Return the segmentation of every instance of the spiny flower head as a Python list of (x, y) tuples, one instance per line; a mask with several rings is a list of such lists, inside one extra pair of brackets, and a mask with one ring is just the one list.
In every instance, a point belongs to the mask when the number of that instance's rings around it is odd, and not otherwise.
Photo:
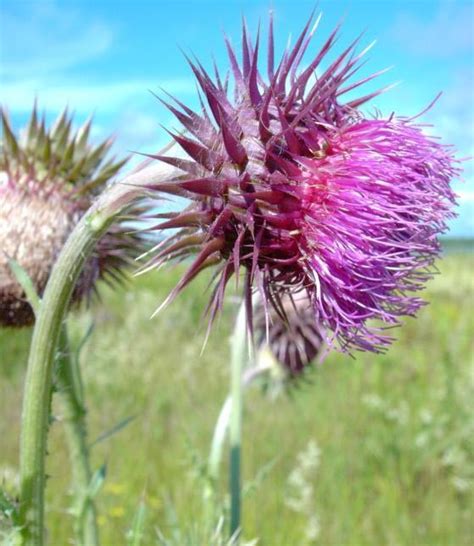
[[(117, 173), (127, 160), (118, 161), (106, 157), (112, 144), (110, 138), (93, 148), (88, 140), (92, 121), (87, 122), (76, 133), (72, 129), (72, 118), (66, 110), (56, 121), (51, 129), (47, 129), (44, 118), (39, 120), (35, 105), (27, 128), (20, 138), (16, 137), (5, 113), (2, 109), (2, 136), (0, 154), (0, 326), (24, 326), (32, 323), (34, 319), (33, 312), (19, 284), (13, 276), (8, 263), (9, 259), (14, 259), (27, 271), (40, 295), (44, 289), (54, 262), (71, 230), (96, 197)], [(96, 279), (118, 280), (135, 247), (140, 245), (138, 238), (131, 235), (123, 225), (118, 224), (99, 242), (94, 254), (87, 264), (75, 288), (73, 298), (76, 301), (92, 293)]]
[(313, 309), (311, 304), (306, 298), (305, 294), (295, 294), (282, 300), (282, 311), (270, 307), (266, 313), (264, 304), (258, 299), (254, 307), (254, 328), (256, 345), (259, 351), (269, 350), (276, 362), (282, 369), (288, 379), (295, 379), (302, 375), (315, 359), (323, 356), (324, 340), (326, 336), (324, 330), (315, 322)]
[(221, 306), (229, 279), (245, 269), (244, 291), (250, 317), (252, 291), (258, 290), (265, 301), (281, 312), (283, 299), (303, 292), (311, 307), (315, 322), (331, 333), (328, 342), (338, 342), (340, 349), (382, 350), (391, 340), (380, 328), (379, 321), (395, 326), (403, 315), (413, 315), (423, 302), (414, 295), (432, 275), (432, 265), (440, 250), (437, 235), (447, 230), (446, 220), (453, 216), (454, 195), (449, 182), (458, 172), (451, 150), (425, 135), (413, 120), (392, 116), (387, 119), (366, 119), (357, 108), (378, 94), (372, 93), (344, 102), (343, 96), (378, 74), (352, 83), (348, 80), (354, 75), (365, 52), (356, 54), (357, 40), (331, 62), (325, 62), (338, 34), (336, 28), (305, 69), (300, 66), (316, 30), (319, 19), (310, 31), (310, 20), (292, 48), (288, 48), (277, 65), (274, 60), (273, 26), (269, 25), (266, 76), (259, 69), (260, 38), (250, 39), (244, 23), (242, 41), (242, 63), (226, 39), (233, 85), (216, 70), (213, 78), (199, 62), (189, 61), (203, 95), (199, 114), (175, 99), (167, 105), (184, 127), (184, 134), (171, 134), (190, 159), (154, 156), (182, 169), (188, 176), (155, 189), (189, 198), (191, 204), (183, 211), (162, 215), (167, 219), (156, 226), (156, 230), (179, 229), (160, 244), (148, 267), (194, 256), (192, 264), (165, 303), (171, 300), (206, 266), (217, 264), (215, 285), (209, 307), (211, 321)]

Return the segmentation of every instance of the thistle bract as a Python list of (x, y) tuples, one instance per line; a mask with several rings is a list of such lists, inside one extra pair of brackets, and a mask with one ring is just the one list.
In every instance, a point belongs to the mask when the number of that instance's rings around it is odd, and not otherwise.
[(311, 304), (304, 295), (295, 294), (290, 297), (283, 298), (282, 309), (278, 311), (271, 306), (267, 313), (263, 304), (259, 301), (254, 307), (254, 329), (257, 347), (261, 350), (268, 348), (276, 361), (283, 369), (289, 379), (294, 379), (301, 375), (306, 369), (318, 356), (322, 357), (325, 335), (324, 330), (315, 322), (313, 309)]
[(437, 235), (447, 230), (446, 220), (453, 216), (454, 195), (449, 182), (458, 173), (452, 152), (406, 118), (366, 119), (357, 108), (375, 96), (377, 92), (344, 102), (343, 96), (372, 78), (350, 83), (364, 53), (356, 54), (357, 40), (331, 62), (326, 60), (338, 33), (334, 31), (306, 67), (301, 69), (303, 54), (307, 51), (319, 21), (310, 29), (309, 21), (293, 47), (286, 50), (278, 64), (274, 59), (273, 27), (270, 21), (267, 51), (267, 75), (259, 70), (260, 39), (250, 40), (244, 24), (241, 63), (227, 40), (233, 86), (217, 73), (212, 78), (199, 62), (189, 61), (203, 95), (202, 111), (197, 113), (175, 99), (167, 105), (184, 127), (185, 133), (172, 135), (190, 159), (155, 156), (184, 170), (188, 177), (170, 184), (155, 186), (157, 190), (187, 197), (191, 203), (185, 210), (165, 215), (166, 220), (155, 226), (157, 230), (180, 228), (160, 245), (149, 267), (195, 255), (193, 263), (166, 301), (171, 300), (202, 268), (216, 263), (218, 269), (209, 309), (211, 322), (221, 305), (229, 279), (245, 269), (244, 293), (250, 311), (252, 291), (258, 290), (268, 304), (281, 311), (283, 299), (303, 292), (311, 307), (315, 323), (323, 327), (342, 350), (357, 349), (379, 351), (390, 342), (379, 322), (397, 325), (403, 315), (413, 315), (423, 302), (412, 293), (420, 291), (433, 272), (432, 265), (440, 250)]
[[(8, 261), (13, 258), (27, 271), (40, 295), (44, 289), (53, 264), (71, 230), (106, 184), (115, 176), (126, 160), (117, 161), (113, 158), (106, 158), (113, 141), (107, 140), (95, 147), (89, 143), (90, 121), (76, 132), (72, 132), (72, 118), (65, 110), (51, 129), (46, 128), (44, 119), (39, 121), (35, 105), (28, 127), (20, 138), (15, 135), (5, 114), (2, 110), (2, 136), (0, 157), (0, 326), (24, 326), (32, 323), (34, 319), (33, 312), (21, 288), (9, 268)], [(128, 234), (124, 226), (117, 224), (98, 245), (92, 258), (88, 262), (74, 290), (73, 300), (78, 301), (92, 293), (96, 279), (103, 278), (111, 280), (120, 278), (122, 269), (129, 261), (129, 257), (139, 244), (136, 237)]]

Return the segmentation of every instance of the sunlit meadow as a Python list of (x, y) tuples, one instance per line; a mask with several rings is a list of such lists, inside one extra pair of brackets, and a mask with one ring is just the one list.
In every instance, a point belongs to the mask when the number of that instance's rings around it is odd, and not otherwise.
[[(10, 546), (307, 546), (465, 546), (473, 544), (474, 466), (474, 282), (472, 162), (472, 64), (472, 5), (466, 1), (429, 3), (357, 1), (338, 35), (344, 3), (323, 0), (312, 15), (284, 0), (267, 3), (237, 0), (226, 3), (164, 1), (113, 4), (81, 0), (20, 3), (6, 0), (2, 8), (0, 210), (0, 543)], [(176, 145), (157, 152), (171, 137)], [(392, 82), (407, 79), (398, 92)]]
[[(289, 395), (254, 386), (246, 394), (243, 444), (246, 493), (243, 523), (247, 540), (258, 536), (261, 546), (282, 546), (311, 544), (346, 545), (403, 545), (458, 546), (471, 544), (474, 466), (473, 423), (472, 299), (473, 291), (470, 271), (474, 265), (472, 254), (449, 254), (440, 264), (441, 274), (431, 284), (426, 295), (432, 303), (395, 333), (398, 340), (386, 356), (361, 355), (354, 360), (334, 353)], [(203, 278), (180, 297), (167, 313), (149, 321), (158, 296), (164, 296), (176, 281), (177, 271), (132, 281), (126, 297), (104, 289), (103, 304), (71, 316), (69, 321), (75, 347), (93, 322), (94, 328), (80, 355), (85, 377), (91, 441), (133, 416), (127, 426), (91, 448), (94, 469), (106, 465), (106, 477), (97, 496), (101, 537), (104, 545), (123, 544), (141, 500), (147, 505), (144, 544), (207, 545), (198, 524), (202, 519), (203, 470), (215, 421), (228, 385), (228, 335), (235, 304), (229, 301), (204, 353), (200, 355), (205, 330), (201, 318), (207, 281)], [(1, 331), (1, 336), (2, 466), (3, 483), (14, 492), (20, 403), (30, 331)], [(67, 511), (69, 474), (59, 407), (55, 409), (49, 451), (55, 455), (48, 458), (48, 534), (51, 544), (67, 544), (71, 535), (72, 520)], [(158, 528), (169, 542), (160, 542)]]

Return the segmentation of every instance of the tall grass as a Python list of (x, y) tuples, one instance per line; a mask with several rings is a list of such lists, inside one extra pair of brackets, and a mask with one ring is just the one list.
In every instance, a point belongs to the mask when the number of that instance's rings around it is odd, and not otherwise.
[[(361, 354), (354, 359), (334, 353), (310, 375), (311, 383), (298, 386), (276, 400), (257, 387), (246, 393), (243, 444), (244, 478), (248, 484), (243, 517), (247, 540), (259, 536), (259, 546), (342, 545), (422, 545), (458, 546), (471, 544), (473, 530), (471, 521), (474, 483), (473, 360), (473, 288), (470, 273), (474, 264), (471, 256), (450, 255), (439, 265), (443, 273), (432, 282), (425, 296), (432, 304), (394, 333), (398, 340), (385, 356)], [(127, 293), (102, 290), (102, 303), (73, 314), (69, 323), (73, 346), (77, 345), (93, 320), (96, 326), (81, 355), (89, 411), (90, 439), (98, 438), (132, 416), (127, 426), (94, 445), (91, 458), (96, 469), (105, 464), (106, 478), (97, 498), (103, 545), (124, 544), (141, 498), (147, 507), (142, 544), (160, 544), (159, 533), (168, 537), (186, 535), (189, 545), (208, 546), (198, 523), (202, 518), (203, 463), (207, 456), (213, 428), (228, 387), (229, 332), (236, 306), (229, 302), (201, 357), (206, 324), (201, 315), (206, 299), (206, 279), (201, 278), (167, 310), (153, 320), (148, 318), (176, 280), (176, 272), (171, 271), (133, 281)], [(0, 444), (0, 478), (13, 493), (18, 447), (20, 401), (30, 332), (0, 331)], [(50, 544), (67, 545), (72, 534), (72, 521), (67, 512), (68, 463), (59, 407), (54, 408), (57, 420), (51, 427), (48, 463), (48, 531)], [(319, 449), (317, 464), (305, 464), (305, 457), (311, 444)], [(308, 495), (307, 507), (294, 501)], [(221, 495), (225, 495), (226, 478), (222, 479)]]

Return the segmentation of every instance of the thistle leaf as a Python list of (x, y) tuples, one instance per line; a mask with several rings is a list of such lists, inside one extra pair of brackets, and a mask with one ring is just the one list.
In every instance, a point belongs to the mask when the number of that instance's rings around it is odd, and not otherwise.
[(8, 261), (9, 268), (24, 291), (28, 301), (33, 309), (36, 316), (39, 311), (41, 301), (37, 293), (34, 285), (30, 277), (25, 269), (14, 259), (10, 258)]

